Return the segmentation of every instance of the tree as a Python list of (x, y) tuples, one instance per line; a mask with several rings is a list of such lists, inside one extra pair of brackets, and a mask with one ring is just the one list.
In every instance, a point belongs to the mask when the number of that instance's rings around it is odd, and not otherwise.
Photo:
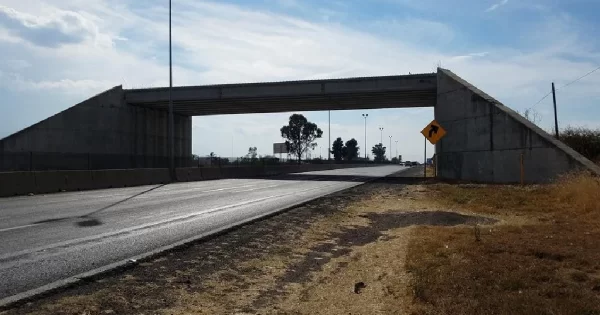
[(257, 156), (257, 147), (249, 147), (248, 152), (246, 156), (250, 158), (252, 160), (256, 160)]
[(210, 152), (210, 153), (207, 157), (211, 158), (210, 159), (210, 165), (211, 165), (215, 162), (216, 158), (216, 156), (214, 152)]
[(257, 162), (258, 160), (257, 148), (255, 147), (249, 147), (248, 152), (246, 155), (241, 158), (241, 163), (248, 164)]
[(330, 151), (334, 156), (334, 160), (337, 161), (341, 161), (343, 157), (343, 153), (344, 145), (343, 141), (341, 137), (338, 137), (333, 143)]
[(397, 157), (393, 157), (391, 160), (392, 163), (397, 164), (399, 163), (399, 159)]
[(317, 127), (317, 125), (307, 120), (303, 115), (298, 114), (294, 114), (290, 116), (288, 125), (284, 126), (280, 129), (282, 137), (286, 139), (286, 145), (287, 149), (292, 155), (297, 157), (298, 164), (300, 163), (303, 155), (307, 150), (315, 148), (317, 144), (314, 142), (317, 138), (321, 138), (323, 133), (321, 129)]
[(380, 143), (378, 144), (377, 144), (372, 148), (372, 152), (374, 155), (374, 161), (377, 162), (384, 162), (386, 158), (385, 155), (386, 147), (382, 147), (384, 146)]
[(345, 145), (344, 156), (346, 160), (351, 161), (357, 158), (358, 157), (358, 153), (360, 148), (357, 145), (357, 141), (353, 138), (349, 140), (348, 140)]
[(542, 118), (540, 113), (535, 110), (531, 108), (527, 109), (521, 114), (519, 111), (518, 113), (522, 115), (524, 118), (537, 125), (537, 124), (541, 122)]

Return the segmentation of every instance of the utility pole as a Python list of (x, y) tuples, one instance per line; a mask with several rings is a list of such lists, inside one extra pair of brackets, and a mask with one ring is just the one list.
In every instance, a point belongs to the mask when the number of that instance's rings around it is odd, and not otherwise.
[(380, 142), (382, 145), (382, 138), (383, 140), (382, 136), (382, 132), (384, 128), (383, 127), (379, 127), (380, 133), (381, 131), (380, 138)]
[(328, 127), (329, 142), (328, 153), (328, 160), (331, 160), (331, 133), (330, 124), (331, 120), (330, 113), (331, 112), (329, 109), (328, 114), (328, 120), (329, 118)]
[(368, 115), (369, 114), (362, 114), (363, 117), (365, 122), (365, 139), (364, 143), (365, 151), (365, 160), (367, 160), (367, 134), (366, 123)]
[(175, 181), (176, 177), (175, 172), (174, 149), (174, 115), (173, 111), (172, 90), (173, 83), (172, 70), (172, 19), (171, 15), (172, 7), (172, 2), (173, 1), (169, 0), (169, 97), (168, 120), (168, 148), (169, 168), (172, 181)]
[(553, 81), (552, 83), (552, 91), (553, 99), (554, 111), (555, 129), (555, 135), (558, 140), (559, 137), (559, 133), (557, 115), (557, 107), (556, 103), (555, 86)]

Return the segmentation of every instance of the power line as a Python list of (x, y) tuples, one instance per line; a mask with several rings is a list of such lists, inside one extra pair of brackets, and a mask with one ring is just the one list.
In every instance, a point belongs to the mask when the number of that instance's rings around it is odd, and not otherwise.
[(530, 109), (531, 109), (537, 105), (550, 95), (553, 92), (548, 92), (547, 94), (543, 96), (540, 100), (530, 107)]
[(578, 78), (568, 83), (561, 87), (562, 88), (566, 87), (588, 76), (595, 72), (595, 71), (600, 70), (600, 67), (598, 67), (593, 70)]
[[(599, 70), (600, 70), (600, 67), (598, 67), (593, 70), (574, 80), (569, 82), (566, 84), (556, 89), (557, 92), (559, 89), (562, 89), (586, 77)], [(545, 95), (537, 102), (528, 109), (531, 109), (537, 105), (541, 102), (551, 94), (552, 94), (552, 90)]]

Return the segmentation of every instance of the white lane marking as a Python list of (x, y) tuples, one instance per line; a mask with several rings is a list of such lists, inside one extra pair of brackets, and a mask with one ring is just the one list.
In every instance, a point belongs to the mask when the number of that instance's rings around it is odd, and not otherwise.
[[(261, 201), (293, 195), (303, 194), (309, 191), (335, 186), (337, 184), (328, 184), (283, 194), (270, 196), (234, 204), (209, 209), (198, 212), (161, 221), (137, 226), (120, 230), (121, 231), (110, 232), (93, 236), (81, 238), (49, 245), (28, 250), (24, 250), (17, 252), (0, 256), (0, 261), (12, 258), (53, 248), (57, 248), (64, 247), (78, 243), (88, 242), (119, 235), (120, 234), (126, 234), (136, 230), (140, 230), (160, 225), (172, 223), (188, 219), (202, 215), (217, 212), (223, 210)], [(358, 179), (359, 178), (352, 178), (351, 181)], [(339, 182), (333, 181), (332, 182), (340, 184)], [(264, 189), (269, 187), (260, 187)], [(272, 185), (274, 187), (280, 185)], [(1, 267), (0, 270), (5, 268)]]
[(42, 223), (33, 223), (35, 224), (30, 224), (19, 226), (9, 228), (1, 229), (0, 228), (0, 232), (4, 232), (14, 230), (21, 229), (34, 226), (40, 225)]
[[(129, 233), (135, 231), (172, 223), (189, 219), (203, 215), (250, 204), (274, 198), (281, 197), (277, 195), (274, 195), (233, 204), (212, 208), (189, 214), (175, 217), (169, 219), (136, 226), (116, 231), (71, 240), (52, 244), (31, 249), (24, 250), (13, 253), (2, 255), (0, 255), (0, 265), (4, 259), (5, 260), (20, 256), (57, 248), (63, 248), (80, 243), (92, 242), (107, 238)], [(5, 269), (5, 266), (1, 266), (0, 270)]]
[(13, 260), (20, 256), (33, 254), (53, 249), (53, 250), (61, 248), (69, 250), (69, 246), (74, 246), (83, 243), (97, 242), (104, 239), (130, 233), (132, 232), (168, 224), (172, 224), (181, 221), (185, 221), (200, 216), (259, 202), (271, 199), (279, 198), (292, 195), (302, 194), (313, 190), (317, 190), (336, 185), (337, 184), (328, 184), (297, 191), (276, 195), (269, 196), (228, 205), (207, 209), (197, 212), (159, 221), (131, 227), (116, 231), (80, 238), (39, 247), (6, 254), (0, 256), (0, 271), (8, 268), (19, 261), (13, 261), (13, 263), (6, 264), (6, 261)]
[(260, 187), (243, 190), (235, 191), (232, 193), (244, 192), (253, 191), (263, 189), (276, 187), (280, 186), (279, 184), (277, 185), (273, 185)]
[[(187, 189), (184, 191), (178, 191), (178, 193), (205, 193), (222, 191), (249, 187), (256, 186), (257, 182), (256, 184), (250, 184), (238, 186), (228, 187), (219, 188), (215, 189), (198, 191), (199, 192), (193, 192), (196, 190), (202, 189), (206, 189), (206, 187), (201, 187), (197, 188)], [(144, 196), (140, 196), (135, 199), (146, 199), (155, 198), (158, 196), (154, 195), (148, 195)], [(162, 192), (164, 195), (168, 195), (174, 192), (175, 191), (164, 191)]]

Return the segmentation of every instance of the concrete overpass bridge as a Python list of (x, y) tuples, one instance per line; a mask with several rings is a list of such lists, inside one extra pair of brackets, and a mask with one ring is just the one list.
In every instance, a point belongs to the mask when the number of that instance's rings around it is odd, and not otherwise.
[[(187, 116), (195, 116), (225, 114), (239, 114), (308, 111), (418, 107), (435, 107), (437, 85), (436, 74), (416, 74), (412, 75), (369, 77), (341, 79), (295, 81), (281, 82), (174, 87), (172, 96), (175, 113)], [(158, 110), (168, 111), (168, 88), (153, 88), (149, 89), (124, 90), (124, 97), (127, 104)]]
[[(435, 107), (435, 117), (449, 133), (436, 146), (438, 161), (438, 175), (443, 178), (495, 182), (519, 182), (521, 175), (521, 160), (523, 160), (525, 180), (529, 182), (543, 182), (576, 168), (588, 168), (600, 174), (598, 167), (518, 114), (448, 70), (438, 69), (438, 73), (340, 79), (175, 87), (172, 94), (175, 117), (175, 154), (178, 166), (184, 166), (191, 155), (192, 129), (190, 116), (306, 111), (420, 107)], [(59, 168), (110, 168), (166, 167), (167, 163), (167, 124), (168, 88), (136, 89), (127, 90), (117, 86), (8, 137), (0, 141), (0, 170), (8, 165), (26, 168), (23, 161), (39, 153), (47, 163)]]

